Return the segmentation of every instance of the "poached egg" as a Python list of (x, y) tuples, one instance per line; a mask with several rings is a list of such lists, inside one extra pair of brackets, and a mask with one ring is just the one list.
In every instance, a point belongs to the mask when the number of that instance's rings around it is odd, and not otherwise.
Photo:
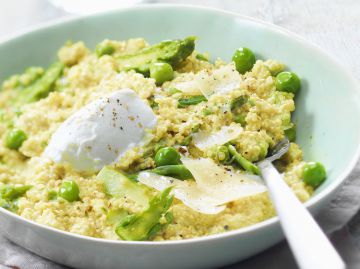
[(62, 123), (52, 136), (51, 140), (44, 152), (43, 155), (59, 163), (69, 163), (76, 170), (86, 172), (95, 172), (100, 170), (104, 166), (117, 161), (129, 150), (135, 147), (145, 145), (148, 131), (155, 128), (157, 121), (156, 117), (149, 105), (143, 100), (132, 89), (121, 89), (114, 92), (110, 95), (92, 102), (79, 110)]

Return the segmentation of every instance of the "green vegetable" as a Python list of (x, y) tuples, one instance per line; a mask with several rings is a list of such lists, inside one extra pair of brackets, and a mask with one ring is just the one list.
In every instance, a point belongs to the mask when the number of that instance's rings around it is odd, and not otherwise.
[(194, 96), (187, 98), (182, 98), (178, 100), (178, 107), (183, 108), (191, 105), (195, 105), (205, 101), (207, 101), (206, 97), (202, 95), (197, 95), (199, 96)]
[(156, 103), (154, 99), (150, 99), (149, 104), (150, 102), (150, 107), (153, 109), (155, 109), (159, 107), (159, 104), (157, 102)]
[(172, 66), (169, 64), (168, 63), (156, 62), (157, 63), (152, 63), (149, 68), (150, 70), (150, 77), (154, 79), (155, 79), (157, 85), (161, 85), (162, 84), (166, 81), (169, 81), (173, 79), (174, 77), (174, 72)]
[(164, 147), (166, 148), (162, 148), (156, 152), (155, 157), (154, 159), (157, 166), (171, 165), (175, 165), (180, 163), (180, 155), (176, 149), (171, 147)]
[(76, 182), (72, 181), (63, 181), (58, 192), (58, 196), (59, 196), (68, 201), (68, 202), (72, 202), (80, 200), (79, 193), (79, 188)]
[(326, 178), (326, 172), (325, 168), (321, 163), (317, 162), (309, 162), (304, 165), (303, 174), (302, 174), (304, 182), (309, 185), (315, 188), (322, 184), (323, 182)]
[(185, 146), (187, 146), (191, 143), (192, 139), (192, 135), (191, 134), (187, 136), (180, 144), (180, 145)]
[(233, 121), (237, 123), (240, 123), (243, 127), (246, 123), (245, 119), (246, 117), (246, 115), (240, 110), (242, 106), (246, 104), (249, 100), (249, 97), (247, 96), (240, 96), (231, 101), (231, 109), (233, 117)]
[(54, 190), (50, 190), (48, 193), (48, 200), (52, 201), (50, 200), (56, 200), (58, 195), (58, 193)]
[(234, 122), (239, 123), (243, 126), (246, 124), (246, 116), (242, 114), (235, 114), (237, 115), (233, 115), (233, 118)]
[(243, 105), (247, 103), (249, 98), (246, 96), (240, 96), (236, 98), (231, 102), (231, 110), (235, 110), (234, 109), (242, 107)]
[[(0, 197), (0, 207), (4, 208), (8, 210), (9, 210), (10, 206), (9, 202), (4, 199), (1, 199)], [(12, 211), (11, 209), (10, 211)]]
[(127, 174), (126, 177), (131, 180), (135, 182), (139, 182), (138, 181), (137, 177), (138, 179), (138, 173), (134, 173), (130, 174)]
[(16, 89), (21, 88), (20, 75), (16, 74), (18, 75), (13, 75), (5, 79), (1, 85), (1, 90), (8, 89)]
[(129, 214), (126, 210), (122, 209), (114, 209), (112, 210), (111, 210), (107, 213), (106, 218), (107, 223), (111, 224), (112, 225), (118, 225), (123, 219), (129, 215)]
[(228, 149), (230, 153), (234, 158), (239, 165), (247, 171), (254, 174), (259, 175), (260, 175), (260, 171), (258, 167), (246, 159), (239, 153), (237, 151), (234, 146), (230, 145), (228, 145)]
[(250, 49), (243, 47), (245, 48), (238, 48), (235, 52), (232, 58), (232, 59), (235, 63), (235, 64), (237, 70), (240, 74), (244, 74), (246, 72), (251, 70), (256, 61), (255, 55), (254, 54)]
[(7, 185), (3, 185), (0, 189), (0, 198), (4, 199), (5, 200), (12, 201), (24, 195), (32, 186), (28, 185), (19, 186)]
[(29, 86), (30, 85), (40, 78), (44, 73), (44, 72), (43, 68), (39, 67), (30, 67), (26, 69), (24, 74), (20, 76), (20, 82), (23, 87)]
[(0, 207), (1, 207), (9, 211), (16, 213), (16, 212), (18, 209), (18, 207), (16, 201), (12, 202), (5, 200), (0, 198)]
[(22, 197), (32, 186), (28, 185), (19, 186), (9, 185), (4, 185), (0, 187), (0, 207), (2, 207), (10, 211), (15, 212), (17, 211), (17, 202), (18, 198)]
[(39, 67), (30, 67), (25, 70), (23, 74), (18, 75), (14, 75), (4, 81), (3, 86), (9, 89), (21, 90), (30, 85), (40, 78), (43, 74), (44, 72), (43, 68)]
[(221, 145), (223, 146), (217, 146), (213, 149), (212, 156), (213, 159), (221, 163), (225, 163), (229, 161), (230, 160), (230, 156), (229, 151), (227, 147), (228, 146)]
[(262, 160), (263, 159), (267, 156), (268, 152), (269, 144), (265, 141), (260, 141), (258, 145), (260, 146), (260, 150), (258, 158), (258, 160)]
[(17, 129), (13, 129), (8, 132), (5, 137), (4, 143), (7, 148), (15, 150), (19, 149), (23, 143), (27, 138), (27, 136), (25, 132), (21, 130)]
[(104, 190), (107, 195), (114, 197), (125, 197), (130, 199), (142, 206), (147, 206), (148, 202), (147, 188), (134, 181), (130, 179), (120, 172), (110, 167), (106, 166), (98, 173), (97, 178), (104, 182)]
[(95, 52), (98, 57), (100, 57), (104, 55), (110, 55), (114, 53), (115, 51), (115, 49), (111, 44), (103, 42), (101, 43), (99, 43), (96, 47)]
[(298, 76), (294, 73), (285, 71), (280, 73), (276, 76), (275, 83), (277, 90), (285, 92), (290, 92), (296, 94), (300, 88), (301, 86), (301, 82)]
[(166, 214), (171, 205), (174, 197), (170, 194), (171, 188), (167, 188), (161, 193), (154, 197), (149, 203), (149, 207), (144, 211), (140, 213), (126, 217), (125, 217), (117, 227), (116, 230), (117, 235), (124, 240), (135, 241), (147, 240), (156, 234), (160, 230), (162, 226), (160, 222), (161, 217)]
[(195, 57), (196, 57), (196, 59), (203, 61), (207, 61), (208, 62), (209, 61), (208, 57), (207, 57), (203, 54), (197, 53)]
[(160, 166), (150, 170), (152, 172), (160, 175), (173, 177), (181, 180), (192, 179), (193, 177), (193, 175), (191, 173), (184, 165), (180, 164), (178, 165), (170, 165)]
[(294, 124), (293, 126), (285, 130), (284, 131), (285, 135), (286, 135), (290, 142), (294, 142), (296, 138), (296, 125)]
[(135, 53), (120, 56), (117, 58), (119, 66), (120, 71), (125, 70), (134, 70), (145, 75), (149, 75), (149, 68), (151, 63), (160, 62), (164, 62), (169, 64), (174, 67), (185, 59), (193, 52), (195, 45), (195, 37), (191, 36), (182, 40), (174, 40), (164, 41), (160, 43), (145, 48)]
[(20, 104), (24, 104), (34, 102), (39, 100), (47, 96), (52, 89), (57, 79), (61, 76), (64, 66), (61, 62), (56, 62), (51, 65), (41, 77), (36, 82), (25, 88), (20, 92), (16, 100)]

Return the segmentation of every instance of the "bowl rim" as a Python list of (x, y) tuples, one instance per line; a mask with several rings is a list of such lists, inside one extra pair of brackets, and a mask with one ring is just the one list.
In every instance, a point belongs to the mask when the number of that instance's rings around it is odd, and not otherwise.
[[(245, 15), (238, 14), (238, 13), (217, 8), (191, 4), (173, 4), (153, 3), (151, 4), (142, 4), (118, 8), (113, 10), (80, 15), (71, 15), (68, 17), (55, 19), (48, 22), (42, 22), (30, 27), (25, 28), (12, 34), (8, 34), (0, 39), (0, 46), (24, 35), (38, 31), (47, 29), (51, 27), (92, 17), (102, 17), (108, 15), (125, 13), (132, 10), (169, 9), (196, 10), (200, 12), (204, 11), (223, 16), (233, 18), (237, 18), (245, 21), (249, 21), (259, 25), (265, 26), (267, 30), (274, 31), (298, 42), (304, 47), (313, 50), (319, 55), (326, 58), (336, 66), (342, 70), (344, 76), (350, 83), (357, 100), (356, 103), (360, 111), (360, 92), (357, 80), (353, 78), (349, 71), (330, 54), (317, 45), (307, 40), (303, 37), (288, 30), (287, 29), (265, 21)], [(79, 240), (91, 242), (97, 244), (124, 245), (159, 246), (166, 246), (170, 245), (202, 243), (206, 241), (223, 240), (235, 236), (239, 236), (259, 230), (279, 223), (278, 215), (261, 222), (234, 230), (217, 234), (203, 236), (195, 238), (179, 240), (153, 241), (127, 241), (98, 238), (82, 235), (58, 229), (27, 219), (0, 207), (0, 213), (32, 227), (39, 229), (44, 229), (62, 236)], [(311, 208), (334, 192), (343, 183), (354, 168), (360, 157), (360, 138), (355, 153), (348, 165), (344, 168), (342, 173), (326, 188), (308, 200), (304, 204), (307, 209)]]

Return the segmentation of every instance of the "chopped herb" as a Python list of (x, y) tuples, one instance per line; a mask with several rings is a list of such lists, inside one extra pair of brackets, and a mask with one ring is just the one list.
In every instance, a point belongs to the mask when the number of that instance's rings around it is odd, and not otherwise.
[(178, 100), (178, 106), (179, 108), (183, 108), (192, 105), (196, 105), (202, 102), (207, 101), (206, 97), (202, 95), (197, 95), (199, 96), (194, 96), (187, 98), (182, 98)]

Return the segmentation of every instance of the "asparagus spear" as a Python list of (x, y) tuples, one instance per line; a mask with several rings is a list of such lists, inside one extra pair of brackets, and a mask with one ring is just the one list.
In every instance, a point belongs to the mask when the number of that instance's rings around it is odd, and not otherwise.
[(260, 175), (260, 171), (258, 167), (243, 157), (240, 153), (236, 151), (235, 147), (231, 145), (228, 145), (228, 148), (231, 155), (233, 156), (237, 163), (247, 171), (254, 174), (259, 175)]
[(164, 215), (166, 215), (169, 208), (172, 203), (173, 199), (173, 195), (170, 195), (171, 188), (168, 188), (156, 196), (150, 201), (149, 206), (146, 210), (138, 214), (132, 215), (124, 218), (122, 222), (117, 226), (116, 231), (119, 237), (125, 240), (139, 241), (148, 239), (155, 234), (161, 229), (163, 224), (160, 223), (160, 218)]
[(143, 206), (147, 206), (149, 198), (147, 194), (147, 189), (145, 186), (141, 185), (133, 180), (130, 179), (126, 176), (120, 172), (115, 170), (111, 167), (105, 166), (99, 173), (97, 176), (98, 179), (103, 180), (104, 184), (105, 193), (110, 196), (115, 197), (126, 197), (132, 200), (138, 204)]
[(21, 104), (31, 103), (39, 100), (47, 96), (53, 88), (53, 86), (57, 79), (61, 76), (64, 66), (61, 62), (55, 62), (49, 67), (41, 77), (32, 84), (21, 91), (18, 96), (16, 101)]
[(164, 41), (159, 43), (143, 49), (138, 52), (130, 54), (123, 55), (118, 57), (117, 59), (120, 71), (125, 70), (134, 70), (145, 75), (149, 75), (149, 68), (151, 63), (158, 62), (165, 62), (175, 67), (179, 63), (189, 56), (193, 52), (195, 45), (195, 37), (191, 36), (181, 40), (174, 40)]

